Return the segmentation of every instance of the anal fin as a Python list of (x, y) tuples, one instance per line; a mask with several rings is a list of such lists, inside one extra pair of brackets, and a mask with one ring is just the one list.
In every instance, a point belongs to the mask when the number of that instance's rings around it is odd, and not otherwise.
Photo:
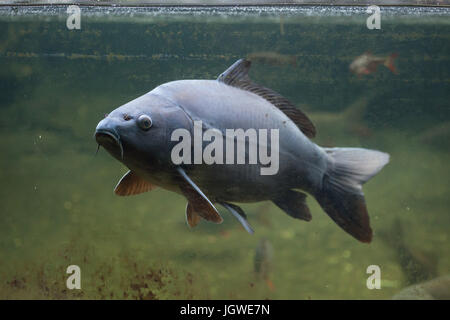
[(294, 218), (304, 220), (309, 222), (312, 218), (309, 208), (306, 203), (306, 194), (296, 191), (289, 190), (282, 195), (272, 200), (277, 206), (289, 215)]
[(157, 187), (140, 177), (133, 171), (128, 171), (121, 179), (116, 186), (114, 190), (114, 193), (119, 196), (127, 196), (134, 195), (150, 191)]

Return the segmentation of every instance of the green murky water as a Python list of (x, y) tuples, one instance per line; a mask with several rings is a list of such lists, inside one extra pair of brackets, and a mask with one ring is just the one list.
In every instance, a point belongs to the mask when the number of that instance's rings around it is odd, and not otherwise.
[[(102, 298), (195, 299), (199, 298), (342, 299), (387, 299), (415, 280), (408, 277), (415, 265), (402, 252), (422, 257), (415, 281), (449, 273), (450, 109), (450, 36), (449, 11), (444, 9), (387, 9), (382, 14), (381, 30), (367, 30), (365, 8), (284, 8), (146, 9), (82, 8), (81, 30), (67, 30), (65, 8), (5, 8), (0, 9), (0, 298), (41, 298), (45, 299)], [(236, 60), (251, 53), (268, 51), (296, 57), (296, 64), (268, 65), (254, 62), (251, 75), (254, 80), (283, 94), (306, 112), (315, 124), (318, 132), (315, 142), (324, 146), (358, 146), (382, 150), (391, 154), (391, 163), (364, 187), (374, 235), (371, 245), (359, 243), (335, 225), (310, 196), (308, 201), (313, 217), (312, 222), (294, 220), (269, 202), (242, 205), (256, 231), (252, 237), (225, 211), (225, 223), (218, 225), (202, 222), (192, 231), (186, 226), (184, 214), (186, 200), (180, 196), (160, 189), (133, 197), (117, 197), (111, 191), (126, 169), (103, 150), (95, 157), (94, 128), (105, 113), (167, 81), (191, 78), (213, 79)], [(359, 78), (348, 71), (351, 61), (367, 50), (381, 56), (398, 53), (396, 64), (399, 74), (395, 75), (381, 65), (376, 73)], [(73, 264), (82, 268), (81, 290), (68, 290), (66, 268)], [(366, 286), (368, 265), (378, 265), (381, 269), (381, 290), (369, 290)], [(255, 253), (263, 237), (271, 244), (271, 255), (261, 246), (258, 253), (269, 267), (263, 276), (254, 270)], [(399, 226), (403, 228), (402, 237), (391, 241)]]

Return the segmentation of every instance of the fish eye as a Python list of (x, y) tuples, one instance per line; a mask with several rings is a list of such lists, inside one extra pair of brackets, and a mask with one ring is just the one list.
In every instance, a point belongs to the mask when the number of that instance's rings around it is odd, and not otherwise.
[(139, 127), (143, 130), (149, 130), (152, 125), (152, 121), (150, 117), (146, 115), (140, 115), (137, 122)]

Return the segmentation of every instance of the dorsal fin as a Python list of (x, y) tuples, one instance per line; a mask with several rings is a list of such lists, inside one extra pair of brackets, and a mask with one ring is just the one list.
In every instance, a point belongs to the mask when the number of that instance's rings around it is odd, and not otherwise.
[(255, 83), (249, 78), (248, 73), (250, 69), (251, 63), (249, 60), (241, 59), (237, 61), (218, 77), (217, 80), (231, 86), (239, 88), (251, 92), (260, 96), (275, 106), (288, 116), (308, 138), (313, 138), (316, 133), (315, 127), (308, 117), (303, 112), (298, 109), (288, 100), (276, 92), (268, 88), (262, 86)]
[(137, 174), (132, 171), (128, 171), (121, 179), (116, 186), (114, 190), (115, 194), (121, 196), (125, 196), (134, 195), (149, 191), (157, 187), (138, 176)]

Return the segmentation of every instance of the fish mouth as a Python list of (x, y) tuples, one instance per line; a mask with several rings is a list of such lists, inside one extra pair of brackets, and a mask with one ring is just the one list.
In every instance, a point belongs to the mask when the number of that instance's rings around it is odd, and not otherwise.
[(122, 143), (118, 134), (114, 131), (107, 130), (103, 129), (97, 129), (94, 136), (97, 143), (104, 148), (114, 156), (122, 160), (123, 160), (123, 148)]

